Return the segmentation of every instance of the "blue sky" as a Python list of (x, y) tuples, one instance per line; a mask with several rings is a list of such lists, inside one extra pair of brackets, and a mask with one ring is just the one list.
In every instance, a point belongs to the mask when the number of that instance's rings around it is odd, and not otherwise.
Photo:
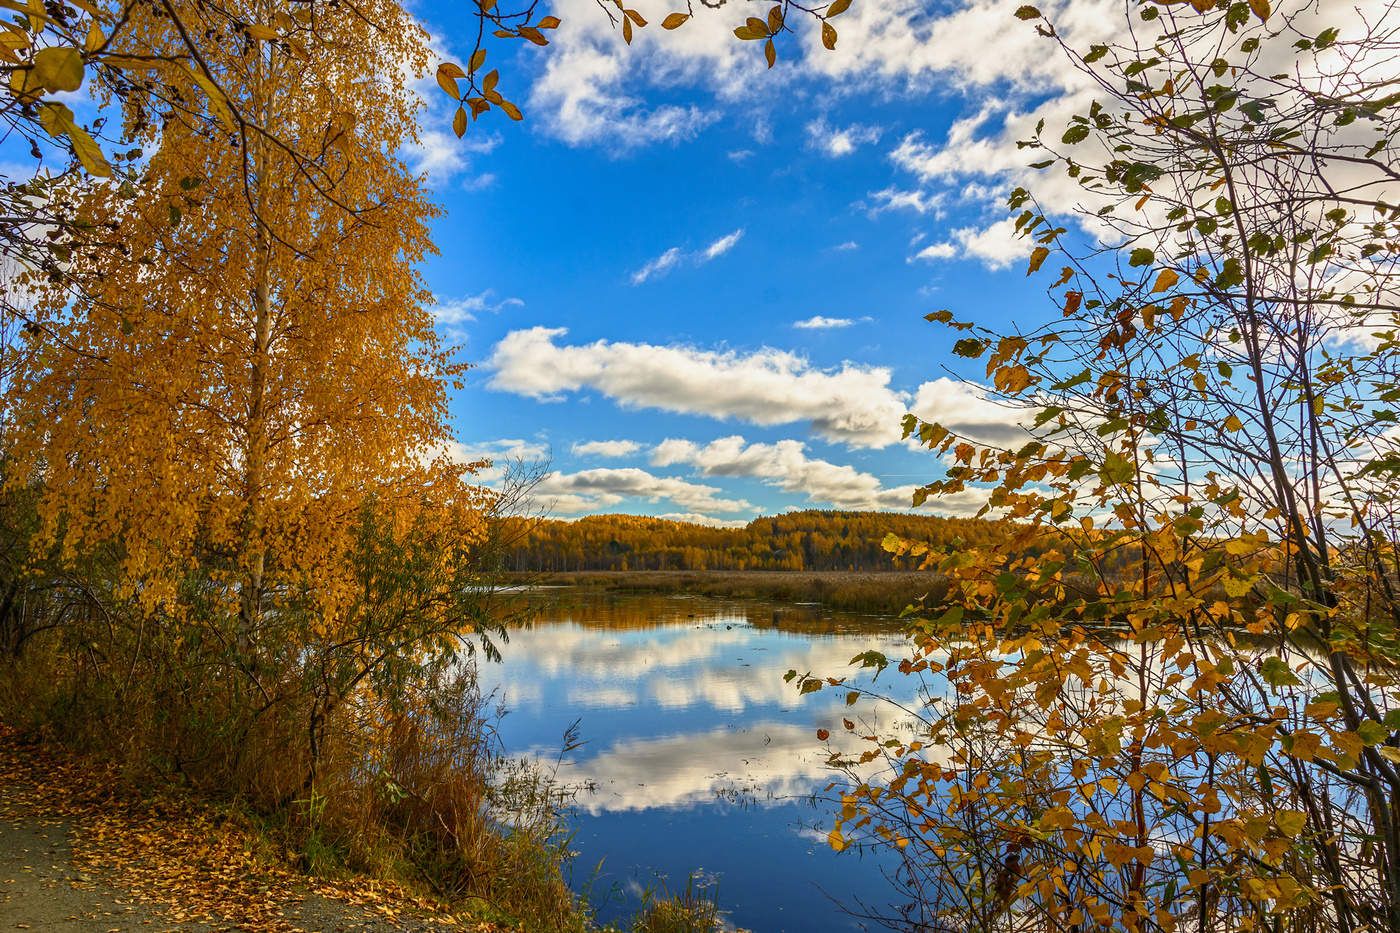
[[(735, 41), (729, 31), (762, 5), (735, 0), (670, 34), (651, 26), (626, 48), (592, 0), (565, 0), (554, 9), (565, 20), (548, 49), (504, 43), (489, 49), (505, 95), (526, 110), (520, 125), (489, 114), (460, 143), (448, 135), (448, 101), (434, 92), (423, 147), (415, 156), (447, 212), (434, 231), (442, 254), (424, 270), (439, 303), (440, 327), (476, 366), (450, 405), (463, 455), (547, 457), (553, 471), (540, 497), (559, 516), (621, 511), (736, 523), (791, 508), (902, 508), (912, 487), (942, 475), (936, 459), (899, 442), (898, 419), (909, 409), (993, 438), (1014, 430), (1015, 417), (949, 377), (981, 375), (951, 356), (951, 333), (921, 319), (939, 307), (994, 325), (1039, 320), (1049, 313), (1043, 286), (1023, 273), (1028, 244), (1007, 231), (1005, 192), (1025, 179), (1032, 156), (1014, 147), (1040, 116), (1063, 121), (1083, 92), (1051, 44), (1013, 16), (1016, 2), (930, 4), (913, 0), (859, 0), (843, 17), (837, 54), (820, 49), (805, 23), (782, 47), (779, 67), (766, 70), (758, 44)], [(427, 2), (415, 7), (444, 55), (452, 56), (469, 27), (457, 4)], [(935, 507), (943, 513), (971, 513), (981, 502), (973, 492)], [(1098, 3), (1071, 9), (1092, 33)], [(1071, 208), (1070, 193), (1053, 185), (1047, 196)], [(638, 4), (654, 23), (671, 7)]]

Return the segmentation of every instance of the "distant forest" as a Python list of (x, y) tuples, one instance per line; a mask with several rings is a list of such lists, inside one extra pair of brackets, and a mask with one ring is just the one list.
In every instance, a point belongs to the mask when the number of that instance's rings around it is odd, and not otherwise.
[(586, 517), (571, 521), (548, 520), (528, 525), (520, 521), (504, 530), (503, 568), (513, 571), (571, 572), (575, 571), (686, 570), (889, 571), (908, 569), (880, 547), (887, 533), (929, 543), (939, 549), (964, 545), (988, 545), (1006, 534), (1003, 524), (995, 521), (874, 512), (808, 510), (757, 519), (740, 528), (719, 528), (657, 518), (618, 514)]

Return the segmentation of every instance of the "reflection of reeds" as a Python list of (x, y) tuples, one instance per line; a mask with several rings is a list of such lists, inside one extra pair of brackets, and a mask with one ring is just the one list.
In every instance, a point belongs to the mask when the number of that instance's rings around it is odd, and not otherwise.
[(650, 888), (642, 892), (642, 906), (632, 922), (631, 933), (716, 933), (723, 928), (718, 904), (717, 889), (713, 879), (703, 878), (692, 872), (683, 890), (673, 893), (669, 892), (664, 880), (659, 881), (657, 888)]
[(717, 571), (584, 571), (580, 572), (534, 575), (531, 581), (544, 585), (586, 587), (621, 592), (655, 593), (669, 592), (738, 599), (762, 599), (788, 603), (819, 603), (827, 608), (850, 611), (896, 614), (925, 598), (936, 605), (946, 592), (945, 582), (934, 574), (914, 572), (889, 572)]

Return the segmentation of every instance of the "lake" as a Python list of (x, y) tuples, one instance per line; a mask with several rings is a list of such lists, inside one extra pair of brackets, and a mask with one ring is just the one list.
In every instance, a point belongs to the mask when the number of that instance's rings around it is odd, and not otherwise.
[[(843, 716), (891, 727), (889, 708), (864, 701), (848, 708), (843, 689), (801, 695), (782, 676), (789, 669), (821, 675), (846, 676), (852, 656), (874, 648), (899, 656), (903, 641), (898, 620), (827, 611), (819, 607), (672, 595), (616, 595), (563, 588), (524, 595), (538, 606), (535, 623), (512, 632), (501, 663), (482, 665), (482, 686), (499, 691), (507, 711), (499, 727), (507, 752), (554, 763), (567, 728), (578, 719), (581, 746), (563, 758), (557, 778), (579, 789), (572, 812), (575, 888), (586, 889), (604, 921), (626, 919), (636, 910), (640, 891), (663, 884), (680, 891), (693, 870), (713, 880), (729, 923), (759, 933), (861, 929), (860, 924), (840, 908), (888, 904), (892, 895), (878, 855), (831, 851), (825, 840), (832, 821), (830, 805), (813, 797), (833, 779), (817, 729), (831, 729), (835, 742)], [(889, 670), (875, 686), (912, 695), (908, 680)]]

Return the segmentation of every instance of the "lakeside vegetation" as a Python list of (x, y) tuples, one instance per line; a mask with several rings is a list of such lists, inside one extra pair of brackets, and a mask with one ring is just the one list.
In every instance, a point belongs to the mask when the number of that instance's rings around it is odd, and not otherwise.
[(831, 571), (823, 572), (782, 571), (586, 571), (574, 573), (503, 575), (502, 580), (520, 585), (566, 586), (620, 593), (681, 593), (713, 597), (768, 600), (780, 603), (817, 603), (834, 610), (895, 615), (910, 606), (925, 602), (937, 606), (947, 592), (947, 585), (939, 576), (925, 572), (893, 572), (881, 573)]
[(635, 515), (590, 515), (572, 520), (507, 520), (496, 534), (507, 543), (501, 550), (501, 567), (511, 572), (646, 571), (859, 571), (881, 573), (913, 569), (917, 562), (897, 559), (881, 545), (888, 535), (919, 540), (938, 550), (989, 545), (1011, 538), (1011, 530), (1000, 522), (979, 518), (962, 518), (882, 512), (803, 510), (755, 519), (740, 527), (720, 527)]
[[(1050, 203), (1018, 185), (1007, 201), (1028, 274), (1047, 274), (1047, 312), (998, 330), (947, 309), (929, 313), (959, 359), (984, 365), (985, 391), (1026, 417), (988, 437), (908, 414), (903, 439), (928, 449), (945, 474), (914, 492), (914, 504), (977, 501), (998, 521), (810, 511), (723, 529), (612, 515), (533, 527), (510, 515), (510, 491), (483, 484), (480, 463), (454, 462), (446, 394), (465, 372), (438, 335), (420, 268), (437, 208), (398, 154), (419, 141), (419, 101), (407, 83), (432, 72), (427, 35), (394, 1), (32, 5), (3, 25), (3, 112), (12, 131), (61, 155), (69, 169), (3, 187), (6, 279), (0, 340), (0, 722), (105, 763), (130, 787), (171, 788), (241, 815), (307, 872), (394, 877), (492, 922), (548, 933), (596, 928), (589, 906), (564, 883), (569, 836), (548, 777), (500, 755), (472, 663), (491, 661), (515, 620), (492, 595), (502, 567), (618, 589), (653, 585), (889, 607), (936, 588), (898, 656), (866, 650), (853, 664), (936, 679), (944, 691), (893, 722), (816, 729), (813, 749), (841, 730), (854, 746), (826, 746), (839, 804), (825, 840), (834, 851), (875, 847), (897, 860), (890, 904), (871, 918), (896, 930), (1098, 931), (1400, 931), (1400, 434), (1400, 208), (1396, 208), (1400, 13), (1238, 0), (1127, 3), (1090, 48), (1071, 48), (1053, 23), (1079, 6), (1012, 13), (1086, 79), (1073, 114), (1023, 130)], [(545, 45), (558, 19), (479, 0), (471, 57), (436, 69), (459, 135), (484, 112), (521, 117), (486, 66), (481, 34)], [(814, 17), (829, 50), (849, 0), (808, 7), (785, 0), (731, 30), (773, 62), (791, 20)], [(716, 907), (689, 890), (644, 906), (637, 931), (714, 927)], [(842, 671), (788, 671), (794, 691), (859, 697)], [(78, 124), (64, 96), (84, 89), (100, 101), (107, 134)], [(617, 2), (626, 42), (646, 19)]]

